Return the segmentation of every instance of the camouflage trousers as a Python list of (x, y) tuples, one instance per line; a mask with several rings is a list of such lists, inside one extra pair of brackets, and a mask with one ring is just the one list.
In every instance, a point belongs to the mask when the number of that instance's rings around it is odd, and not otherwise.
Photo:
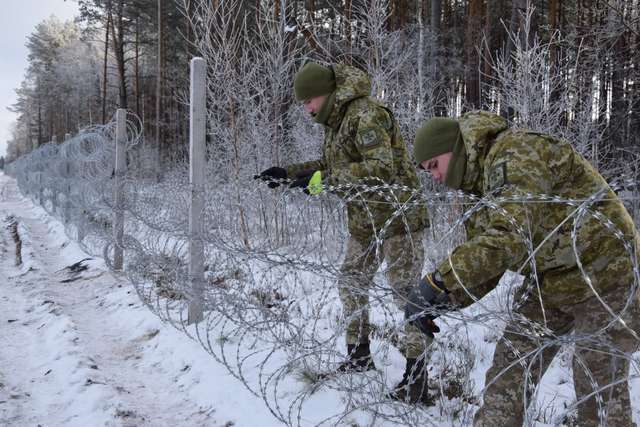
[[(601, 425), (616, 426), (633, 426), (627, 380), (632, 353), (637, 350), (639, 342), (628, 329), (619, 322), (612, 322), (614, 318), (594, 296), (563, 311), (545, 308), (547, 326), (556, 332), (551, 336), (535, 337), (532, 333), (523, 334), (517, 323), (509, 324), (503, 337), (496, 347), (493, 365), (487, 375), (487, 384), (494, 381), (484, 393), (484, 405), (476, 415), (475, 426), (511, 426), (534, 425), (536, 411), (532, 409), (526, 417), (524, 400), (525, 374), (522, 364), (529, 367), (527, 398), (529, 404), (536, 384), (544, 373), (559, 349), (559, 343), (564, 336), (576, 344), (572, 363), (574, 380), (578, 404), (578, 426), (593, 427)], [(629, 286), (621, 286), (602, 297), (616, 315), (621, 313), (628, 298)], [(636, 294), (632, 303), (621, 318), (632, 331), (640, 331), (640, 309)], [(533, 322), (542, 324), (542, 312), (538, 302), (526, 303), (519, 313)], [(606, 420), (602, 425), (599, 420), (599, 406), (606, 412)]]
[[(374, 276), (380, 265), (382, 256), (386, 264), (385, 275), (391, 287), (394, 303), (403, 312), (409, 292), (419, 281), (424, 258), (424, 250), (422, 244), (423, 230), (409, 234), (402, 234), (385, 239), (380, 248), (380, 257), (376, 257), (375, 244), (366, 244), (352, 237), (347, 242), (346, 254), (338, 284), (339, 293), (347, 323), (346, 340), (348, 345), (368, 342), (371, 329), (369, 321), (369, 292)], [(429, 344), (427, 337), (412, 325), (407, 324), (400, 340), (400, 351), (408, 358), (417, 358), (423, 353)]]

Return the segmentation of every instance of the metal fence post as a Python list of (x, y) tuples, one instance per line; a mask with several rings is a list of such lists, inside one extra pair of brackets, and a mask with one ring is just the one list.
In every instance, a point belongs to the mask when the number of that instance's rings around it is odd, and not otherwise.
[(38, 194), (38, 202), (42, 207), (44, 204), (44, 192), (42, 176), (43, 175), (42, 171), (38, 171), (37, 174)]
[(62, 207), (62, 214), (64, 222), (67, 223), (70, 221), (70, 196), (71, 192), (70, 161), (68, 154), (67, 149), (64, 148), (60, 150), (60, 158), (62, 162), (62, 169), (63, 185), (61, 190), (65, 197), (64, 205)]
[[(71, 192), (71, 174), (70, 161), (67, 154), (68, 147), (66, 145), (58, 152), (62, 154), (57, 157), (59, 158), (63, 158), (64, 164), (64, 179), (65, 187), (64, 185), (65, 197), (65, 204), (63, 208), (63, 214), (64, 222), (67, 223), (70, 221), (70, 214), (71, 204), (70, 200)], [(71, 139), (71, 135), (67, 133), (64, 138), (65, 143)], [(58, 194), (54, 194), (54, 199), (57, 205)]]
[(114, 255), (113, 266), (115, 270), (121, 271), (123, 268), (123, 246), (124, 224), (124, 177), (126, 170), (126, 119), (127, 111), (124, 109), (118, 109), (116, 113), (116, 132), (115, 169), (114, 178), (115, 182), (114, 189), (114, 211), (113, 222), (114, 244)]
[(61, 187), (59, 183), (61, 176), (59, 165), (60, 165), (62, 155), (60, 150), (58, 150), (48, 166), (48, 168), (52, 177), (51, 194), (52, 212), (54, 216), (60, 214), (59, 210), (58, 201), (59, 191), (58, 191)]
[(188, 309), (188, 324), (199, 323), (203, 318), (204, 268), (204, 246), (202, 236), (203, 229), (204, 191), (205, 149), (206, 125), (206, 61), (201, 58), (193, 58), (191, 62), (190, 107), (190, 184), (191, 190), (189, 220), (189, 266), (188, 270), (191, 287), (191, 296)]

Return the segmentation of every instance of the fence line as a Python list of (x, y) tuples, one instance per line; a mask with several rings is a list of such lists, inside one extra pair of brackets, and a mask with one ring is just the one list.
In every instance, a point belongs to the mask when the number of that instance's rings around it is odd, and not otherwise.
[[(433, 393), (441, 398), (437, 410), (418, 405), (408, 406), (383, 397), (396, 380), (402, 359), (395, 350), (403, 335), (404, 319), (392, 302), (394, 296), (383, 274), (379, 274), (366, 286), (375, 352), (385, 370), (364, 375), (348, 375), (327, 378), (318, 376), (344, 357), (343, 333), (349, 319), (342, 312), (336, 282), (342, 279), (340, 265), (345, 255), (345, 205), (349, 201), (390, 204), (408, 232), (407, 208), (421, 203), (429, 208), (433, 234), (411, 244), (428, 246), (428, 270), (463, 239), (462, 223), (476, 213), (490, 210), (504, 216), (533, 251), (534, 247), (525, 224), (518, 224), (501, 206), (506, 203), (563, 203), (575, 207), (577, 215), (568, 221), (578, 232), (586, 217), (602, 223), (624, 245), (631, 258), (635, 259), (633, 242), (627, 242), (610, 219), (600, 216), (595, 208), (603, 200), (601, 194), (585, 200), (568, 200), (549, 195), (480, 198), (456, 192), (429, 193), (368, 180), (361, 183), (330, 186), (321, 196), (309, 197), (284, 185), (272, 191), (244, 175), (233, 179), (218, 173), (215, 159), (209, 159), (205, 145), (206, 123), (206, 63), (197, 57), (191, 63), (190, 165), (176, 165), (159, 184), (137, 167), (156, 154), (141, 147), (141, 126), (134, 117), (119, 109), (113, 122), (85, 130), (59, 144), (53, 141), (6, 166), (7, 173), (16, 178), (20, 189), (64, 222), (69, 232), (91, 253), (102, 253), (111, 269), (125, 272), (143, 301), (158, 315), (196, 340), (254, 394), (261, 397), (276, 418), (287, 425), (339, 424), (360, 416), (372, 425), (382, 420), (405, 425), (469, 424), (483, 386), (470, 380), (480, 353), (489, 351), (469, 336), (491, 336), (513, 318), (512, 306), (520, 307), (526, 299), (512, 299), (512, 290), (522, 284), (521, 278), (510, 274), (483, 304), (442, 316), (446, 325), (431, 349)], [(335, 392), (322, 417), (310, 409), (320, 386)], [(611, 185), (628, 193), (631, 200), (638, 200), (634, 182), (621, 180)], [(381, 259), (379, 244), (390, 221), (378, 230), (370, 255)], [(537, 337), (541, 328), (523, 321), (517, 333)], [(567, 345), (566, 337), (556, 337), (543, 345)], [(408, 202), (398, 203), (398, 192), (410, 194)], [(567, 415), (566, 409), (556, 409), (553, 420)], [(630, 292), (637, 288), (638, 268), (634, 260), (636, 283), (630, 284)], [(537, 400), (533, 390), (524, 397), (528, 402)], [(457, 386), (460, 398), (447, 398)], [(527, 264), (535, 271), (535, 256), (531, 256)], [(523, 382), (533, 374), (526, 367)], [(379, 272), (384, 273), (392, 266), (384, 265)], [(607, 386), (594, 384), (594, 391)], [(414, 256), (408, 246), (406, 256)]]

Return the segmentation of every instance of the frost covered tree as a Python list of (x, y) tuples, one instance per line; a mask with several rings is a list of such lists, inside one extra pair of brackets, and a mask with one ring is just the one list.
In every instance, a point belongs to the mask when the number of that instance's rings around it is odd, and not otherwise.
[[(36, 147), (50, 140), (56, 134), (60, 139), (71, 127), (71, 123), (85, 123), (88, 118), (84, 111), (83, 106), (73, 102), (67, 97), (70, 82), (75, 84), (70, 76), (61, 73), (65, 54), (76, 48), (80, 35), (79, 27), (71, 22), (62, 22), (54, 16), (37, 25), (32, 35), (28, 37), (27, 43), (29, 64), (25, 79), (17, 91), (18, 101), (11, 109), (19, 115), (20, 124), (15, 129), (23, 128), (27, 131), (21, 137), (28, 138), (35, 136), (35, 141), (23, 141), (22, 146)], [(14, 135), (15, 142), (19, 135)]]
[[(365, 68), (373, 77), (375, 95), (394, 107), (408, 142), (420, 122), (433, 115), (456, 115), (477, 107), (500, 112), (520, 121), (528, 112), (516, 111), (503, 97), (515, 84), (508, 75), (524, 75), (526, 59), (540, 79), (549, 119), (565, 129), (560, 134), (581, 132), (582, 148), (600, 166), (616, 161), (613, 154), (635, 145), (640, 130), (640, 69), (636, 53), (640, 41), (640, 6), (634, 1), (559, 1), (542, 0), (80, 0), (80, 24), (44, 23), (34, 33), (42, 36), (32, 40), (34, 70), (19, 89), (21, 96), (16, 108), (30, 121), (29, 131), (37, 135), (37, 145), (50, 139), (52, 133), (63, 134), (80, 124), (107, 122), (118, 106), (126, 106), (143, 118), (146, 145), (159, 148), (162, 165), (171, 166), (186, 156), (188, 60), (197, 53), (211, 60), (212, 94), (210, 101), (212, 120), (223, 106), (235, 105), (235, 115), (246, 110), (259, 124), (263, 149), (277, 160), (310, 145), (298, 129), (314, 132), (296, 109), (290, 87), (293, 73), (308, 58), (325, 63), (344, 61)], [(89, 78), (82, 79), (82, 88), (74, 87), (74, 106), (61, 107), (70, 88), (58, 80), (63, 69), (91, 71)], [(60, 53), (59, 43), (76, 43), (59, 67), (51, 65)], [(234, 17), (222, 21), (211, 19), (220, 9), (234, 10)], [(221, 70), (216, 65), (223, 52), (228, 52), (225, 62), (234, 65)], [(64, 39), (79, 35), (85, 51), (75, 42)], [(57, 25), (56, 38), (46, 34), (47, 28)], [(221, 132), (208, 135), (212, 148)], [(525, 103), (538, 94), (528, 93), (520, 102)], [(538, 52), (527, 59), (520, 54)], [(221, 38), (221, 27), (229, 31)], [(252, 89), (240, 83), (248, 80)], [(224, 41), (228, 46), (215, 50)]]

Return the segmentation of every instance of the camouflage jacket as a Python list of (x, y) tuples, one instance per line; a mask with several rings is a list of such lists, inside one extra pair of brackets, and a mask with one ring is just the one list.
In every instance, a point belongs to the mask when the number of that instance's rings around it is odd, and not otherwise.
[[(334, 70), (336, 81), (335, 105), (325, 127), (325, 135), (321, 159), (292, 165), (286, 169), (290, 177), (304, 170), (322, 170), (323, 183), (330, 185), (354, 184), (377, 185), (383, 183), (403, 185), (417, 190), (420, 186), (414, 165), (410, 158), (393, 113), (387, 108), (370, 97), (371, 85), (370, 79), (363, 71), (346, 65), (335, 65)], [(398, 191), (374, 192), (363, 189), (359, 194), (355, 191), (340, 192), (339, 196), (347, 200), (348, 228), (351, 235), (364, 243), (383, 230), (386, 237), (417, 230), (426, 227), (426, 208), (414, 206), (394, 218), (394, 214), (410, 197), (409, 193)], [(390, 224), (385, 228), (386, 222), (392, 218)]]
[[(536, 272), (544, 304), (559, 308), (580, 302), (594, 295), (580, 270), (574, 251), (572, 233), (576, 236), (576, 247), (580, 263), (598, 292), (604, 292), (617, 286), (629, 286), (633, 279), (632, 258), (618, 237), (592, 214), (597, 211), (610, 220), (625, 241), (638, 246), (638, 236), (632, 219), (621, 202), (596, 170), (566, 142), (542, 134), (520, 130), (508, 130), (506, 121), (499, 116), (484, 112), (473, 112), (465, 115), (459, 120), (467, 154), (467, 167), (462, 186), (464, 191), (487, 197), (498, 206), (481, 208), (466, 221), (467, 241), (456, 248), (437, 268), (458, 301), (467, 306), (473, 301), (459, 283), (478, 299), (491, 290), (506, 270), (518, 271), (523, 265), (522, 274)], [(528, 203), (498, 201), (497, 197), (525, 196), (555, 195), (559, 200)], [(578, 209), (582, 201), (598, 193), (603, 195), (599, 202), (588, 205), (588, 213)], [(560, 201), (567, 199), (578, 200), (572, 204)], [(527, 242), (533, 242), (533, 248), (527, 248)], [(535, 249), (534, 262), (529, 259)]]

